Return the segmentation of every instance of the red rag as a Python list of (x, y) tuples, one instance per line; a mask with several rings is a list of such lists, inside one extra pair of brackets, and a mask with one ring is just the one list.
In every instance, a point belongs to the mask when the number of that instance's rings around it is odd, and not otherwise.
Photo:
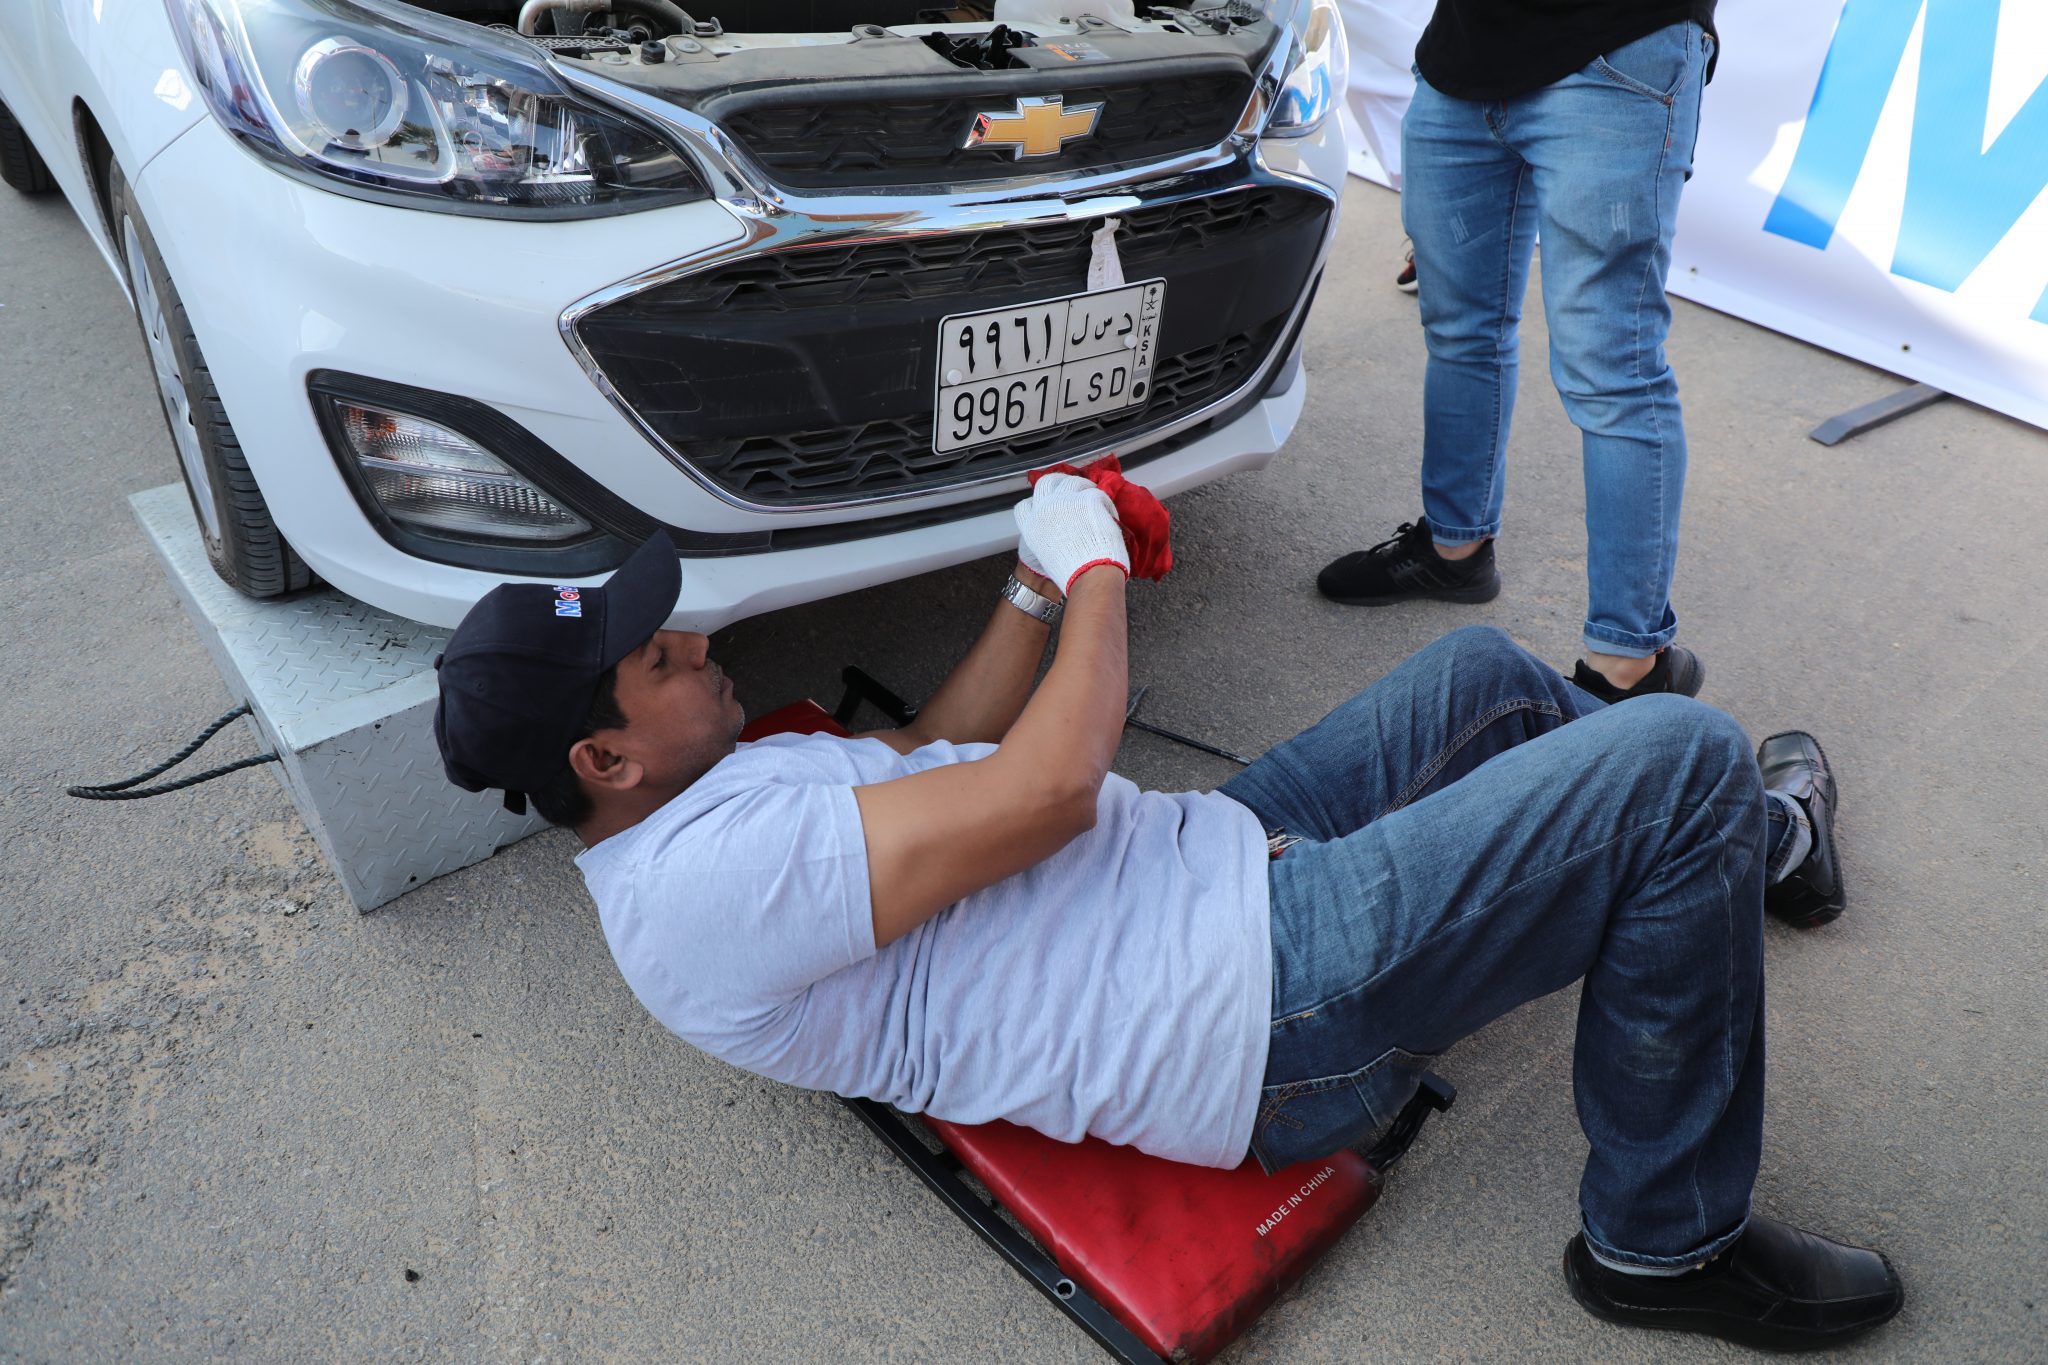
[(1134, 577), (1157, 581), (1171, 569), (1173, 561), (1170, 540), (1170, 513), (1152, 491), (1123, 478), (1119, 459), (1113, 452), (1083, 469), (1063, 463), (1029, 473), (1028, 477), (1033, 486), (1042, 475), (1058, 472), (1088, 478), (1108, 495), (1115, 506)]

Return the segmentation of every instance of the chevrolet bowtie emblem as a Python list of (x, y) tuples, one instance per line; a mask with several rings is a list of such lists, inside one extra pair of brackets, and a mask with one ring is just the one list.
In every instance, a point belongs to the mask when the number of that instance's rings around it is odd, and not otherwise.
[(990, 111), (977, 114), (963, 147), (1012, 147), (1014, 159), (1057, 155), (1068, 142), (1092, 135), (1102, 106), (1101, 102), (1067, 109), (1060, 94), (1046, 97), (1020, 97), (1013, 112)]

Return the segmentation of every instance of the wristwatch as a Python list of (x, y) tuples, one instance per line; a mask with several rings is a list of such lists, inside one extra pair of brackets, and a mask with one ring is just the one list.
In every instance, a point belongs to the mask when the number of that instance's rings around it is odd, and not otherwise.
[(1056, 624), (1063, 612), (1063, 604), (1040, 595), (1012, 575), (1001, 591), (1002, 598), (1028, 615), (1049, 626)]

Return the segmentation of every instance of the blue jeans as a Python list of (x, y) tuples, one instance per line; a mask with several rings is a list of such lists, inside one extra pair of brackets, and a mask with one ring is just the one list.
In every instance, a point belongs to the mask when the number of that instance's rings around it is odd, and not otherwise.
[(1271, 864), (1273, 1004), (1269, 1059), (1251, 1150), (1269, 1170), (1366, 1140), (1396, 1115), (1434, 1055), (1523, 1003), (1582, 980), (1573, 1076), (1578, 1113), (1591, 1149), (1580, 1187), (1585, 1234), (1611, 1260), (1661, 1267), (1696, 1263), (1730, 1243), (1744, 1225), (1760, 1155), (1764, 1073), (1762, 937), (1764, 871), (1790, 826), (1770, 818), (1748, 739), (1729, 716), (1681, 696), (1657, 695), (1605, 707), (1492, 628), (1470, 627), (1441, 639), (1220, 788), (1271, 828), (1303, 837)]
[(1533, 248), (1540, 231), (1551, 373), (1569, 417), (1582, 430), (1590, 600), (1583, 634), (1589, 650), (1643, 658), (1671, 642), (1678, 623), (1670, 604), (1687, 455), (1677, 386), (1662, 349), (1671, 317), (1664, 290), (1681, 187), (1690, 174), (1710, 38), (1689, 20), (1625, 45), (1552, 85), (1505, 101), (1474, 102), (1447, 97), (1420, 78), (1403, 125), (1403, 222), (1413, 244), (1428, 358), (1424, 386), (1423, 503), (1432, 535), (1444, 544), (1494, 537), (1501, 526), (1507, 446), (1518, 375), (1518, 327)]

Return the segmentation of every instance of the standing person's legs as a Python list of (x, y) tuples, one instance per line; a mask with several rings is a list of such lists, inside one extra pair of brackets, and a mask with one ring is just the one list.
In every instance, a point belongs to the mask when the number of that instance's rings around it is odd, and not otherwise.
[(1582, 432), (1590, 599), (1583, 637), (1592, 666), (1618, 687), (1629, 687), (1650, 671), (1654, 654), (1671, 642), (1678, 626), (1670, 601), (1688, 453), (1677, 387), (1663, 350), (1672, 314), (1664, 290), (1681, 188), (1690, 174), (1710, 39), (1697, 24), (1685, 21), (1623, 46), (1568, 77), (1505, 106), (1505, 137), (1530, 166), (1542, 242), (1542, 286), (1550, 337), (1551, 373), (1569, 415)]
[(1318, 575), (1318, 590), (1333, 600), (1354, 605), (1383, 605), (1419, 599), (1474, 603), (1488, 601), (1500, 591), (1489, 542), (1499, 529), (1505, 482), (1505, 457), (1518, 375), (1518, 327), (1535, 231), (1535, 216), (1527, 166), (1501, 142), (1495, 122), (1499, 106), (1446, 97), (1417, 76), (1415, 94), (1403, 122), (1403, 223), (1413, 243), (1427, 353), (1424, 387), (1423, 516), (1380, 545), (1340, 556)]
[(1404, 226), (1413, 243), (1418, 279), (1427, 282), (1418, 298), (1428, 357), (1424, 380), (1423, 503), (1432, 537), (1441, 546), (1470, 545), (1498, 534), (1504, 495), (1506, 450), (1516, 394), (1519, 360), (1518, 328), (1537, 225), (1527, 166), (1499, 137), (1494, 115), (1499, 106), (1444, 96), (1419, 77), (1403, 127), (1404, 187), (1401, 201)]

